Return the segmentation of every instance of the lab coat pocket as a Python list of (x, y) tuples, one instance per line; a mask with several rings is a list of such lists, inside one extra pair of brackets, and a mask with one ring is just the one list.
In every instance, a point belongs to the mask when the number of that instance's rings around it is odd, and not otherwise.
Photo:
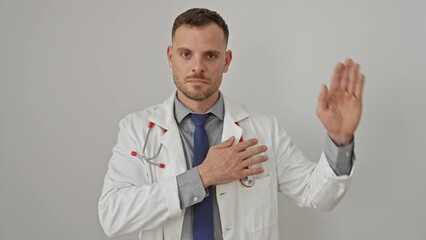
[(278, 215), (277, 204), (277, 192), (272, 181), (272, 176), (267, 176), (265, 177), (255, 179), (255, 184), (251, 187), (245, 187), (241, 185), (240, 189), (240, 199), (239, 210), (242, 222), (246, 231), (253, 232), (268, 228), (276, 224)]

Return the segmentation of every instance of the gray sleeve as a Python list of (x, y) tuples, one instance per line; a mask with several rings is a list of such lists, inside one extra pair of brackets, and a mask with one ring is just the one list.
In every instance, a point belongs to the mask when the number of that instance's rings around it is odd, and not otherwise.
[(325, 143), (324, 149), (324, 153), (330, 166), (338, 176), (343, 175), (349, 175), (351, 171), (353, 163), (355, 159), (354, 150), (354, 143), (353, 139), (347, 144), (342, 146), (338, 146), (333, 142), (329, 136), (327, 136)]
[(199, 173), (197, 168), (195, 167), (177, 176), (178, 193), (179, 195), (181, 210), (202, 201), (208, 194), (202, 183)]

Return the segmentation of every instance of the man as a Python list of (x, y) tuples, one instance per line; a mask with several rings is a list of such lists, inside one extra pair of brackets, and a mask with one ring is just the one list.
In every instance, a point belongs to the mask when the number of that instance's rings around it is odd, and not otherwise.
[(344, 195), (352, 176), (353, 150), (353, 137), (361, 116), (361, 102), (364, 80), (358, 65), (350, 59), (337, 65), (329, 89), (323, 85), (318, 101), (317, 115), (328, 132), (324, 151), (318, 163), (310, 162), (292, 142), (274, 117), (251, 115), (219, 91), (223, 73), (227, 72), (232, 59), (232, 52), (227, 50), (228, 30), (226, 23), (217, 13), (206, 9), (190, 9), (177, 17), (172, 28), (172, 43), (166, 51), (177, 92), (163, 103), (130, 115), (121, 120), (118, 141), (113, 151), (99, 204), (100, 222), (107, 235), (111, 236), (138, 231), (140, 239), (279, 239), (277, 210), (278, 206), (277, 192), (283, 193), (295, 201), (299, 206), (325, 210), (333, 209)]

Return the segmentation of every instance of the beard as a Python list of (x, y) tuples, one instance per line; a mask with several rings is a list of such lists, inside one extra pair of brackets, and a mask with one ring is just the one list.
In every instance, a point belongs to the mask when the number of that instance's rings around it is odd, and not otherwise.
[[(180, 91), (188, 98), (195, 101), (203, 101), (207, 99), (211, 96), (216, 92), (218, 91), (221, 81), (221, 80), (217, 81), (216, 83), (210, 79), (205, 78), (203, 74), (197, 74), (187, 77), (183, 80), (180, 80), (179, 77), (174, 74), (173, 77), (176, 86), (179, 91)], [(184, 83), (189, 79), (195, 79), (193, 78), (201, 79), (213, 84), (207, 86), (207, 89), (205, 89), (201, 86), (190, 86)]]

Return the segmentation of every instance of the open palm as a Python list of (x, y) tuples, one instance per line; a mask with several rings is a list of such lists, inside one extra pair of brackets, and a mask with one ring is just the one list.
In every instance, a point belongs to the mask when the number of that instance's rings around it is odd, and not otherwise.
[(336, 67), (329, 89), (325, 85), (322, 87), (320, 95), (318, 99), (317, 115), (327, 131), (329, 135), (336, 144), (342, 145), (348, 143), (352, 138), (360, 121), (362, 109), (362, 96), (365, 78), (363, 74), (360, 71), (359, 64), (349, 59), (343, 63), (339, 63)]

